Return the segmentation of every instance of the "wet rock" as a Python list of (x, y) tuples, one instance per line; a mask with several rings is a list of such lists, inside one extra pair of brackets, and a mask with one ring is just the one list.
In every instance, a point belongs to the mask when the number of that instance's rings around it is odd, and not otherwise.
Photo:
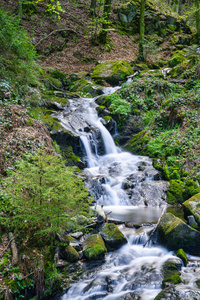
[(122, 296), (117, 299), (119, 300), (140, 300), (141, 298), (139, 292), (133, 291), (135, 292), (129, 292)]
[(73, 241), (68, 244), (73, 247), (76, 251), (81, 251), (81, 247), (82, 249), (81, 244), (79, 241)]
[(167, 213), (162, 217), (159, 225), (158, 228), (159, 237), (161, 242), (166, 245), (169, 249), (173, 250), (177, 250), (181, 248), (185, 251), (189, 253), (199, 255), (200, 253), (200, 232), (187, 225), (184, 221), (176, 217), (170, 213)]
[(191, 213), (194, 217), (197, 223), (200, 225), (200, 193), (197, 194), (193, 196), (182, 204), (185, 212), (187, 215), (191, 215)]
[(88, 236), (83, 243), (83, 253), (86, 258), (91, 259), (98, 259), (102, 257), (107, 251), (105, 244), (100, 234), (94, 234), (89, 236)]
[(183, 249), (179, 249), (176, 253), (177, 257), (179, 257), (182, 261), (185, 267), (187, 265), (188, 261), (187, 256)]
[(133, 71), (131, 67), (127, 61), (102, 61), (94, 68), (92, 77), (95, 81), (99, 83), (103, 83), (104, 80), (108, 83), (114, 86), (118, 85), (120, 81), (125, 79), (125, 78), (133, 73)]
[(164, 288), (169, 286), (172, 285), (181, 283), (181, 279), (180, 274), (181, 274), (179, 271), (182, 265), (182, 262), (179, 258), (178, 261), (175, 257), (175, 259), (169, 258), (164, 264), (162, 268), (162, 271), (164, 278), (162, 282), (162, 285)]
[(196, 221), (195, 220), (194, 216), (193, 215), (189, 215), (191, 216), (188, 216), (188, 221), (190, 226), (196, 229), (198, 228), (198, 225)]
[(65, 246), (63, 253), (62, 251), (62, 255), (63, 259), (68, 260), (66, 261), (72, 262), (77, 261), (79, 259), (79, 255), (77, 251), (76, 252), (75, 248), (70, 245), (69, 244), (66, 248)]
[(111, 251), (115, 250), (119, 248), (123, 245), (127, 243), (127, 240), (123, 234), (115, 224), (111, 223), (107, 223), (103, 225), (100, 231), (100, 234), (104, 240), (106, 245), (107, 249)]
[(82, 237), (83, 236), (83, 232), (74, 232), (76, 233), (71, 233), (70, 236), (76, 239), (78, 239)]
[(169, 187), (169, 183), (165, 181), (144, 181), (133, 190), (131, 197), (131, 202), (134, 206), (135, 205), (158, 206), (165, 205), (166, 195), (167, 188)]
[(175, 300), (196, 300), (200, 299), (200, 291), (195, 290), (197, 289), (182, 287), (184, 286), (173, 286), (163, 290), (156, 296), (154, 300)]

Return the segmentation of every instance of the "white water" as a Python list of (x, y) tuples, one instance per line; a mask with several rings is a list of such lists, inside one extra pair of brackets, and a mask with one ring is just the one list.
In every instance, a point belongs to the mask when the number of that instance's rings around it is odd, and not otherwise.
[[(142, 224), (150, 222), (156, 222), (160, 216), (162, 211), (162, 206), (165, 202), (161, 199), (150, 206), (146, 206), (146, 202), (142, 199), (143, 188), (142, 183), (151, 183), (153, 179), (152, 174), (153, 169), (151, 160), (147, 157), (142, 157), (123, 152), (116, 146), (108, 130), (105, 128), (97, 114), (94, 103), (91, 99), (76, 99), (76, 109), (81, 118), (93, 129), (86, 133), (79, 125), (75, 127), (75, 131), (80, 137), (85, 149), (87, 166), (85, 173), (88, 177), (89, 186), (91, 191), (95, 193), (96, 202), (103, 205), (106, 213), (112, 211), (111, 217), (125, 221), (130, 221), (136, 224)], [(161, 290), (163, 277), (161, 269), (164, 262), (170, 258), (174, 257), (172, 252), (168, 252), (164, 247), (157, 247), (149, 242), (145, 248), (143, 246), (148, 237), (147, 232), (153, 229), (153, 225), (149, 226), (143, 226), (139, 229), (120, 228), (127, 237), (129, 243), (117, 251), (106, 254), (104, 263), (94, 267), (84, 273), (84, 275), (77, 283), (72, 285), (67, 292), (62, 298), (62, 300), (94, 300), (98, 299), (113, 300), (126, 299), (126, 294), (128, 299), (153, 300)], [(98, 142), (95, 137), (95, 130), (100, 131), (104, 146), (105, 151), (105, 155), (98, 155)], [(188, 286), (194, 280), (193, 275), (189, 276), (184, 275), (188, 282)], [(141, 198), (139, 202), (134, 201), (140, 205), (133, 206), (131, 199), (137, 199), (137, 196)], [(69, 128), (64, 118), (61, 118), (62, 124)], [(146, 166), (143, 172), (139, 170), (138, 166)], [(106, 94), (114, 90), (105, 89)], [(127, 191), (124, 187), (128, 180), (128, 187)], [(130, 299), (128, 293), (132, 293)], [(161, 206), (157, 206), (158, 202)], [(183, 274), (187, 274), (186, 270)]]

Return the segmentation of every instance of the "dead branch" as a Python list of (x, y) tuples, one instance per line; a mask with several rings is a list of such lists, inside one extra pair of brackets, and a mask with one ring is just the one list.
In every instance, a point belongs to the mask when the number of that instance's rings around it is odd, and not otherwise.
[(37, 46), (44, 40), (53, 34), (57, 32), (64, 31), (71, 31), (75, 33), (77, 33), (77, 31), (73, 29), (69, 28), (65, 28), (61, 29), (58, 29), (53, 31), (49, 34), (43, 38), (37, 43), (34, 45)]
[(159, 218), (157, 223), (150, 235), (146, 242), (144, 243), (143, 248), (144, 248), (151, 239), (153, 236), (156, 230), (157, 229), (163, 215), (166, 209), (166, 205), (165, 205), (161, 214), (160, 218)]

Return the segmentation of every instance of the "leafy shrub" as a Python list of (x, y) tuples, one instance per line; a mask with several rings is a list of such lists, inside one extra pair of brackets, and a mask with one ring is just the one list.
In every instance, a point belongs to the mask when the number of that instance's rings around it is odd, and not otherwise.
[(124, 122), (126, 118), (131, 111), (131, 107), (129, 102), (125, 100), (122, 99), (119, 95), (114, 93), (106, 97), (106, 100), (109, 104), (110, 102), (109, 109), (111, 113), (112, 114), (119, 115), (121, 121)]

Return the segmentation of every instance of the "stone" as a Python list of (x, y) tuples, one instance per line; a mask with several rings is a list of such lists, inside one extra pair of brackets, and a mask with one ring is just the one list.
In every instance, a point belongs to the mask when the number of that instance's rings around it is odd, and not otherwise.
[(161, 220), (158, 226), (158, 231), (160, 242), (167, 246), (170, 250), (177, 250), (181, 248), (186, 252), (191, 253), (189, 254), (199, 255), (200, 253), (200, 232), (187, 225), (184, 221), (170, 213), (166, 213), (161, 219)]
[(79, 259), (79, 255), (77, 251), (76, 252), (75, 248), (70, 245), (68, 245), (68, 246), (64, 248), (64, 250), (62, 254), (63, 258), (68, 261), (71, 262), (77, 261)]
[(193, 215), (189, 215), (191, 216), (188, 216), (188, 221), (190, 226), (196, 229), (198, 228), (198, 225), (196, 221), (195, 220), (194, 216)]
[(179, 257), (183, 262), (184, 266), (186, 266), (188, 262), (187, 256), (183, 249), (179, 249), (176, 253), (177, 257)]
[(117, 86), (120, 82), (125, 80), (127, 76), (132, 75), (133, 71), (131, 67), (127, 61), (122, 61), (116, 60), (118, 61), (102, 61), (94, 68), (92, 77), (96, 82), (101, 83), (105, 80), (107, 82), (113, 86)]
[(102, 258), (107, 251), (105, 244), (100, 234), (93, 234), (89, 236), (88, 236), (83, 243), (83, 253), (85, 257), (91, 260), (94, 259), (98, 259)]
[(127, 239), (126, 238), (116, 225), (113, 223), (106, 223), (101, 227), (100, 234), (105, 242), (107, 249), (111, 251), (115, 250), (119, 248), (123, 245), (127, 243)]
[(185, 201), (182, 205), (183, 205), (184, 212), (188, 215), (193, 215), (197, 223), (200, 225), (200, 193), (197, 194), (193, 196), (189, 199)]
[(154, 300), (167, 300), (165, 299), (174, 300), (189, 300), (200, 299), (200, 291), (196, 291), (198, 290), (192, 288), (192, 287), (189, 288), (180, 286), (180, 288), (177, 284), (176, 286), (171, 286), (167, 288), (166, 288), (159, 293)]
[(83, 78), (74, 82), (70, 88), (70, 91), (73, 92), (79, 93), (82, 97), (90, 98), (93, 97), (100, 95), (104, 94), (103, 93), (102, 87), (98, 86), (93, 82), (89, 80)]
[(164, 263), (162, 267), (162, 271), (164, 278), (162, 282), (162, 286), (165, 287), (167, 287), (171, 285), (172, 284), (176, 284), (181, 283), (181, 279), (179, 270), (180, 270), (182, 266), (182, 262), (181, 259), (173, 258), (175, 259), (171, 258)]

